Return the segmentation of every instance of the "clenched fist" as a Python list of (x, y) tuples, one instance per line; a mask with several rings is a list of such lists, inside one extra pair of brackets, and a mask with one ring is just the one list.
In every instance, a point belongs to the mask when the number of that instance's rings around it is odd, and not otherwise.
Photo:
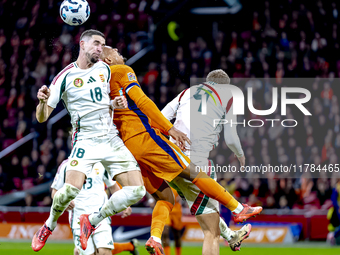
[(118, 96), (113, 99), (115, 100), (111, 100), (111, 105), (112, 105), (114, 109), (124, 109), (128, 107), (128, 104), (126, 98), (123, 96)]
[(44, 85), (38, 90), (37, 97), (41, 103), (47, 103), (47, 101), (50, 95), (50, 91), (46, 85)]

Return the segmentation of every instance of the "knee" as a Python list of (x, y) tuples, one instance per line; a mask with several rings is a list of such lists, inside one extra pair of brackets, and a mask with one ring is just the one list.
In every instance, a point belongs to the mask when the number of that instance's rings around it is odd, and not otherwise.
[(129, 204), (134, 204), (136, 203), (144, 197), (146, 193), (146, 190), (144, 186), (126, 186), (122, 188), (125, 190), (126, 194), (130, 194), (128, 196)]
[(196, 166), (192, 163), (190, 163), (187, 167), (187, 168), (183, 170), (179, 176), (192, 182), (197, 176), (200, 171), (198, 167), (198, 171), (194, 170), (196, 169)]
[(175, 198), (173, 193), (170, 187), (166, 184), (168, 186), (162, 189), (160, 187), (156, 192), (152, 194), (153, 198), (157, 201), (166, 201), (172, 204), (173, 206), (175, 203)]
[(81, 191), (72, 185), (67, 183), (65, 183), (63, 187), (59, 190), (57, 192), (54, 197), (54, 201), (57, 202), (59, 202), (59, 204), (63, 204), (71, 202), (79, 193)]
[(174, 195), (172, 194), (170, 194), (166, 196), (157, 196), (155, 197), (154, 195), (155, 200), (158, 201), (165, 201), (173, 205), (171, 206), (174, 206), (175, 202)]
[(208, 231), (204, 231), (204, 237), (210, 240), (211, 241), (219, 241), (220, 237), (219, 231), (210, 230)]
[(144, 186), (137, 186), (135, 190), (136, 196), (138, 197), (138, 201), (143, 198), (146, 194), (146, 190)]
[(70, 184), (66, 183), (64, 185), (65, 189), (65, 193), (67, 197), (68, 198), (66, 199), (71, 201), (79, 194), (80, 190), (74, 186)]

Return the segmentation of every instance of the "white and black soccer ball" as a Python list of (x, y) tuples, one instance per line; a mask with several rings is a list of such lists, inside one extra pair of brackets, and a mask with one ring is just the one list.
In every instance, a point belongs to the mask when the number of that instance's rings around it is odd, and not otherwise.
[(87, 1), (85, 0), (64, 0), (61, 5), (60, 8), (60, 15), (63, 21), (69, 25), (74, 26), (78, 26), (83, 24), (89, 18), (90, 14), (90, 7)]

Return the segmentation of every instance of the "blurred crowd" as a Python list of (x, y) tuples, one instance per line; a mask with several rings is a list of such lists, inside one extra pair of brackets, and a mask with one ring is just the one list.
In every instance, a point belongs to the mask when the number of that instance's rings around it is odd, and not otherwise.
[[(340, 121), (339, 104), (340, 86), (336, 84), (340, 74), (340, 61), (338, 57), (340, 50), (338, 34), (340, 26), (339, 7), (336, 1), (299, 1), (285, 0), (280, 2), (262, 1), (248, 5), (244, 3), (239, 14), (218, 16), (214, 19), (191, 16), (189, 21), (178, 19), (180, 40), (174, 41), (166, 36), (156, 40), (155, 53), (149, 57), (147, 67), (134, 68), (144, 91), (161, 109), (181, 91), (204, 77), (213, 69), (222, 68), (233, 78), (233, 83), (245, 91), (249, 87), (253, 88), (255, 109), (270, 109), (272, 87), (289, 86), (290, 78), (310, 78), (304, 80), (312, 94), (310, 102), (306, 105), (312, 116), (303, 117), (296, 108), (288, 107), (286, 119), (298, 119), (299, 123), (296, 128), (271, 127), (269, 123), (260, 128), (238, 128), (248, 165), (313, 164), (339, 164), (340, 146)], [(30, 149), (19, 149), (0, 160), (0, 195), (9, 192), (28, 189), (34, 186), (51, 180), (59, 163), (67, 157), (70, 151), (68, 120), (62, 120), (54, 126), (52, 137), (47, 139), (46, 125), (37, 123), (35, 118), (36, 92), (44, 84), (49, 84), (57, 73), (75, 58), (80, 35), (86, 28), (95, 28), (104, 32), (107, 37), (107, 45), (116, 46), (127, 59), (152, 42), (152, 34), (169, 7), (176, 6), (176, 1), (155, 0), (101, 1), (90, 1), (91, 13), (89, 21), (79, 28), (63, 25), (58, 12), (60, 1), (4, 1), (0, 1), (0, 24), (9, 24), (0, 29), (0, 105), (1, 117), (0, 148), (4, 149), (34, 130), (39, 133), (39, 137), (32, 141)], [(220, 181), (240, 200), (253, 205), (258, 204), (268, 208), (301, 208), (310, 209), (327, 208), (331, 205), (330, 196), (335, 180), (326, 177), (313, 179), (307, 175), (278, 178), (273, 174), (263, 175), (255, 174), (248, 178), (236, 178), (221, 174)], [(210, 155), (218, 165), (237, 163), (224, 143), (220, 142), (218, 148)], [(38, 205), (49, 205), (50, 201), (41, 197), (32, 199)], [(242, 22), (242, 26), (231, 26), (229, 22)], [(247, 113), (246, 120), (253, 118), (264, 119)], [(281, 119), (280, 112), (275, 112), (271, 117)], [(55, 111), (60, 111), (63, 107), (59, 105)]]

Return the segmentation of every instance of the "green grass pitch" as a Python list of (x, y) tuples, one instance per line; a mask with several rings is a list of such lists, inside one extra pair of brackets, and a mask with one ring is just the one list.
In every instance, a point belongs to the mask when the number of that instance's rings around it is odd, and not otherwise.
[[(254, 255), (258, 254), (263, 255), (340, 255), (340, 248), (336, 247), (328, 247), (325, 245), (314, 245), (312, 244), (307, 247), (284, 247), (281, 245), (277, 247), (270, 245), (270, 247), (260, 246), (246, 246), (241, 249), (241, 252), (236, 253), (242, 255)], [(36, 253), (32, 250), (28, 242), (24, 243), (18, 242), (0, 242), (0, 254), (13, 255), (31, 254), (46, 255), (58, 254), (67, 255), (73, 255), (73, 243), (47, 243), (46, 245), (40, 252)], [(202, 248), (199, 246), (186, 246), (182, 248), (182, 255), (200, 255)], [(220, 252), (221, 255), (226, 254), (236, 254), (227, 247), (221, 247)], [(139, 249), (141, 255), (148, 255), (148, 254), (142, 245)], [(120, 253), (124, 255), (130, 254), (129, 252)], [(174, 254), (174, 249), (171, 253)]]

